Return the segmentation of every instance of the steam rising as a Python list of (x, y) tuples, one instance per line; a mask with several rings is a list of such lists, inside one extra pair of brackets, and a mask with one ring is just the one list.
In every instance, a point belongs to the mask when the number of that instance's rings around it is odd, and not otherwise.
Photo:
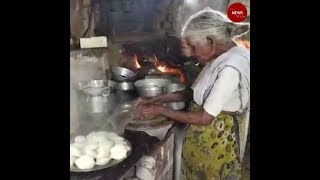
[[(70, 57), (70, 137), (81, 134), (85, 134), (93, 129), (97, 124), (94, 124), (94, 121), (89, 121), (88, 116), (86, 112), (85, 99), (79, 95), (78, 83), (96, 79), (105, 79), (105, 70), (108, 69), (108, 62), (104, 56), (100, 57), (93, 55), (82, 55), (88, 53), (78, 51), (80, 52), (71, 52)], [(85, 129), (80, 127), (86, 127)], [(88, 126), (85, 125), (88, 124)]]
[(86, 104), (87, 97), (82, 94), (78, 88), (79, 82), (87, 82), (91, 80), (106, 80), (105, 72), (109, 70), (109, 64), (108, 57), (104, 54), (84, 52), (78, 52), (70, 54), (70, 139), (78, 135), (84, 135), (88, 134), (93, 131), (115, 131), (118, 133), (123, 133), (125, 124), (126, 123), (124, 118), (119, 118), (119, 109), (114, 108), (119, 104), (111, 99), (116, 95), (111, 94), (109, 98), (113, 103), (111, 109), (110, 113), (87, 113), (87, 109)]

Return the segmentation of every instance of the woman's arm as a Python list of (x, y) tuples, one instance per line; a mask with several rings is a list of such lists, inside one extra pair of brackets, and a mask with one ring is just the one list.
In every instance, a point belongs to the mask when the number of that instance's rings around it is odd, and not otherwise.
[(214, 117), (209, 114), (205, 111), (204, 110), (199, 112), (190, 112), (176, 111), (162, 106), (151, 104), (147, 105), (143, 105), (145, 106), (142, 111), (140, 115), (141, 118), (152, 118), (155, 116), (161, 115), (169, 118), (176, 121), (195, 125), (204, 125), (202, 126), (208, 125), (212, 123), (214, 119)]
[(214, 121), (214, 117), (209, 114), (205, 111), (204, 110), (199, 112), (189, 112), (177, 111), (166, 108), (166, 110), (162, 111), (160, 114), (174, 120), (179, 122), (186, 123), (194, 125), (204, 126), (209, 125)]

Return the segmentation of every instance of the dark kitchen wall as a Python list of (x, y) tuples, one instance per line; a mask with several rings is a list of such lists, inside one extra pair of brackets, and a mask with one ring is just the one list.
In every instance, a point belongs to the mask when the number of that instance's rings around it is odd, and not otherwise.
[(94, 8), (92, 7), (91, 0), (70, 0), (70, 33), (71, 37), (75, 42), (77, 45), (79, 42), (79, 38), (84, 37), (90, 37), (95, 36), (94, 31), (95, 23)]
[(124, 38), (123, 36), (127, 37), (132, 36), (136, 36), (141, 37), (162, 35), (166, 32), (174, 32), (177, 24), (175, 21), (179, 11), (181, 11), (183, 3), (183, 0), (96, 0), (98, 15), (99, 22), (96, 23), (95, 31), (96, 35), (104, 35), (111, 39)]
[(191, 15), (209, 6), (213, 9), (226, 13), (228, 7), (231, 3), (240, 2), (247, 6), (250, 14), (250, 0), (94, 0), (97, 5), (96, 9), (99, 22), (96, 22), (96, 35), (105, 35), (110, 38), (124, 36), (145, 36), (164, 33), (165, 32), (180, 34), (181, 27)]
[(71, 35), (76, 39), (83, 37), (87, 37), (103, 35), (108, 37), (108, 39), (116, 39), (120, 37), (125, 40), (128, 37), (136, 36), (140, 39), (150, 36), (152, 38), (167, 32), (173, 33), (179, 35), (182, 26), (189, 17), (194, 13), (208, 6), (215, 10), (217, 10), (225, 13), (229, 5), (236, 2), (241, 2), (247, 6), (249, 15), (250, 15), (250, 0), (70, 0), (70, 15)]

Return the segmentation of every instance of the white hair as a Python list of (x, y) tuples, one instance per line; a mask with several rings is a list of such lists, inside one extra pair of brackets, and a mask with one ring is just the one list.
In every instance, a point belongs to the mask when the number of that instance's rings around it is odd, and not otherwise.
[(245, 33), (249, 31), (250, 25), (249, 23), (234, 23), (224, 14), (218, 11), (213, 10), (208, 7), (202, 10), (191, 16), (182, 28), (181, 37), (190, 37), (195, 38), (201, 40), (206, 40), (207, 36), (212, 36), (216, 39), (227, 41), (232, 41), (236, 36), (240, 36)]

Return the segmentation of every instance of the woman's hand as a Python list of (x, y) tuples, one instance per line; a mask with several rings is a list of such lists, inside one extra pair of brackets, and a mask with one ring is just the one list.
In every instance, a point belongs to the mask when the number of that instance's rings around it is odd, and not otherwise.
[(141, 119), (152, 119), (161, 114), (165, 111), (165, 107), (164, 107), (160, 105), (150, 104), (151, 103), (147, 104), (143, 104), (141, 102), (138, 106), (137, 111), (138, 114)]
[[(152, 104), (157, 100), (153, 97), (147, 98), (141, 98), (141, 97), (137, 99), (135, 103), (133, 111), (134, 111), (135, 115), (139, 117), (141, 119), (146, 119), (147, 117), (144, 117), (147, 115), (143, 115), (144, 111), (149, 108), (151, 104)], [(151, 118), (153, 117), (148, 117), (150, 118)]]
[(140, 98), (142, 99), (141, 103), (146, 104), (154, 103), (156, 99), (153, 97), (148, 97), (144, 98)]
[(138, 98), (135, 103), (133, 110), (134, 114), (140, 118), (141, 118), (141, 114), (143, 110), (147, 104), (150, 104), (149, 101), (146, 100), (141, 98)]

